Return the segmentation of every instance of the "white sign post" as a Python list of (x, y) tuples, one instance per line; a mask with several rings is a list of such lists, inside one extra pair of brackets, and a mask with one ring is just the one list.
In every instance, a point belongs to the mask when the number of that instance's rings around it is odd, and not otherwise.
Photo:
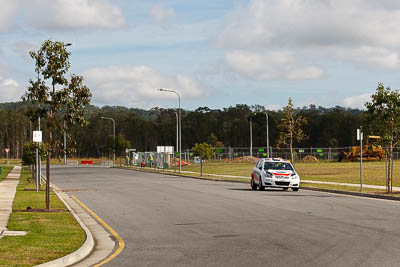
[[(39, 163), (39, 150), (37, 146), (36, 151), (36, 192), (39, 192), (40, 174), (39, 168), (40, 170)], [(39, 143), (38, 144), (39, 147), (42, 140), (42, 131), (33, 131), (33, 142)]]
[(37, 142), (38, 143), (42, 142), (42, 131), (33, 131), (33, 142)]

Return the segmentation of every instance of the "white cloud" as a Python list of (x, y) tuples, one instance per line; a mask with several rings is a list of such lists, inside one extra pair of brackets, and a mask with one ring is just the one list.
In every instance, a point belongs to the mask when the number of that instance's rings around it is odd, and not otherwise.
[(143, 107), (151, 107), (154, 101), (168, 98), (175, 99), (177, 95), (171, 94), (161, 93), (156, 89), (160, 88), (174, 90), (178, 91), (183, 99), (193, 99), (207, 96), (209, 92), (207, 88), (189, 77), (183, 75), (171, 76), (163, 75), (146, 66), (138, 66), (136, 67), (119, 67), (97, 68), (88, 70), (84, 75), (88, 85), (92, 90), (94, 102), (102, 105), (109, 104), (119, 104), (128, 106)]
[(162, 7), (164, 6), (160, 5), (156, 4), (158, 5), (153, 5), (150, 9), (150, 14), (153, 19), (158, 23), (162, 23), (166, 21), (167, 19), (176, 15), (175, 12), (176, 11), (172, 8)]
[(16, 101), (20, 100), (21, 96), (22, 96), (23, 92), (22, 88), (20, 88), (19, 84), (14, 80), (13, 79), (0, 77), (0, 102), (7, 102)]
[(319, 78), (323, 75), (323, 71), (319, 68), (315, 67), (309, 67), (302, 69), (298, 68), (293, 57), (290, 52), (277, 51), (267, 52), (252, 52), (244, 50), (235, 50), (231, 51), (227, 51), (225, 56), (226, 60), (232, 68), (236, 71), (249, 77), (264, 80), (284, 78), (291, 80), (308, 79), (315, 79)]
[(371, 101), (371, 94), (367, 93), (361, 95), (348, 97), (343, 100), (343, 103), (345, 107), (357, 108), (361, 109), (365, 109), (365, 103), (369, 101)]
[(299, 69), (295, 69), (289, 72), (286, 77), (287, 77), (288, 80), (299, 80), (314, 79), (318, 79), (322, 77), (324, 73), (323, 70), (317, 67), (306, 67), (308, 68)]
[(367, 65), (371, 67), (376, 67), (388, 69), (394, 69), (400, 67), (399, 54), (395, 51), (384, 48), (374, 47), (369, 47), (363, 46), (356, 49), (348, 49), (340, 51), (336, 54), (344, 60), (353, 60), (362, 64)]
[[(227, 63), (236, 71), (247, 76), (256, 77), (260, 79), (274, 79), (278, 77), (289, 79), (320, 79), (323, 75), (323, 71), (315, 66), (332, 59), (351, 62), (376, 68), (392, 69), (400, 67), (399, 57), (400, 37), (397, 30), (400, 23), (400, 3), (396, 0), (385, 0), (381, 1), (365, 0), (356, 0), (352, 1), (342, 0), (253, 0), (246, 6), (238, 6), (228, 14), (214, 41), (215, 46), (225, 51)], [(290, 65), (286, 67), (274, 57), (268, 56), (278, 54), (283, 52)], [(255, 63), (250, 69), (244, 65), (239, 67), (238, 62), (249, 62)], [(251, 55), (245, 59), (243, 55)]]
[(275, 104), (268, 104), (264, 107), (268, 110), (275, 111), (283, 110), (282, 109), (284, 106), (285, 105)]
[(19, 1), (18, 0), (14, 1), (4, 0), (0, 0), (0, 32), (4, 32), (9, 30), (13, 25), (14, 23), (14, 17), (17, 11), (19, 5)]
[(62, 30), (67, 29), (90, 28), (117, 28), (122, 27), (126, 23), (120, 8), (116, 7), (107, 0), (70, 0), (66, 1), (62, 0), (41, 0), (39, 1), (29, 1), (29, 10), (30, 8), (29, 16), (34, 25), (45, 28)]

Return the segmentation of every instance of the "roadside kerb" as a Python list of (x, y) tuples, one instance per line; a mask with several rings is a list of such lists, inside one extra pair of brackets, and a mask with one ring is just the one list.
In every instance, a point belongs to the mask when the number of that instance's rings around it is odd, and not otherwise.
[(90, 266), (102, 260), (112, 253), (116, 243), (110, 238), (110, 234), (95, 220), (77, 203), (69, 196), (54, 184), (50, 184), (56, 194), (64, 204), (68, 210), (74, 217), (85, 232), (86, 236), (86, 239), (83, 245), (78, 250), (58, 259), (38, 265), (37, 266), (45, 267), (50, 266)]
[[(400, 201), (400, 197), (388, 196), (376, 194), (372, 194), (359, 192), (338, 190), (300, 186), (301, 190), (306, 190), (324, 192), (340, 194), (371, 198), (391, 200)], [(116, 167), (121, 169), (137, 171), (146, 172), (151, 172), (168, 175), (172, 176), (185, 177), (196, 179), (215, 181), (224, 182), (230, 182), (248, 184), (246, 181), (213, 179), (209, 177), (203, 177), (178, 174), (172, 171), (168, 170), (160, 171), (162, 170), (157, 171), (153, 169), (140, 168), (136, 168)], [(341, 183), (330, 182), (309, 180), (301, 180), (301, 182), (306, 183), (325, 184), (330, 185), (334, 185), (355, 187), (359, 187), (359, 184)], [(241, 176), (223, 175), (211, 174), (203, 173), (203, 175), (210, 176), (218, 177), (237, 178), (243, 178), (250, 179), (250, 177)], [(380, 189), (386, 189), (386, 186), (373, 185), (369, 185), (363, 184), (363, 188)], [(195, 173), (197, 172), (183, 171), (181, 173)], [(393, 187), (394, 190), (399, 190), (400, 192), (400, 187)]]

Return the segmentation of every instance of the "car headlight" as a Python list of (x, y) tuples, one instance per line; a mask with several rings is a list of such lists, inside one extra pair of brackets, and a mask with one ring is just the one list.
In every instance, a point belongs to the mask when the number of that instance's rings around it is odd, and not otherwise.
[(274, 177), (273, 176), (273, 174), (269, 172), (266, 172), (266, 176), (270, 178)]
[(294, 174), (291, 174), (291, 178), (294, 179), (298, 179), (298, 175), (296, 173), (292, 173)]

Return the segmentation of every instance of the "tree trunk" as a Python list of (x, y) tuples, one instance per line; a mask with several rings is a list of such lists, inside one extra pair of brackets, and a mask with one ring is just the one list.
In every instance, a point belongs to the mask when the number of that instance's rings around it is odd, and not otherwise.
[(50, 185), (49, 187), (50, 183), (50, 153), (49, 151), (47, 156), (46, 163), (46, 195), (45, 193), (46, 201), (46, 209), (49, 210), (50, 208)]
[(203, 159), (200, 159), (200, 167), (201, 165), (200, 172), (200, 176), (202, 176), (202, 171), (203, 163)]
[(393, 160), (392, 156), (393, 152), (393, 146), (391, 142), (389, 144), (388, 160), (387, 177), (388, 177), (387, 182), (387, 193), (391, 193), (392, 185), (392, 180), (393, 170), (392, 172), (393, 164)]

